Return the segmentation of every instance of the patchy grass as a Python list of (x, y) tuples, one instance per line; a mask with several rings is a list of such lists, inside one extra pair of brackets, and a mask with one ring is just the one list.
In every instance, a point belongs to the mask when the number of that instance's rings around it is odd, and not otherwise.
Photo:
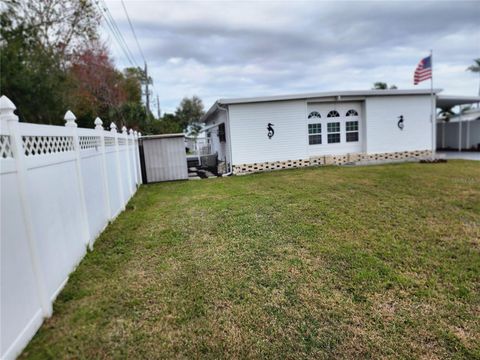
[(176, 182), (143, 186), (129, 204), (126, 211), (106, 230), (72, 276), (54, 306), (54, 316), (47, 320), (21, 357), (26, 358), (296, 358), (480, 358), (480, 162), (454, 161), (444, 164), (408, 164), (360, 167), (327, 167), (285, 171), (204, 181)]

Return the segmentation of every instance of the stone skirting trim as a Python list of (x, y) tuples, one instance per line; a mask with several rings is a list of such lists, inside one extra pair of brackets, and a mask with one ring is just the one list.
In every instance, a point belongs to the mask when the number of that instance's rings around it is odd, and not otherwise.
[(417, 151), (409, 151), (386, 153), (369, 154), (359, 153), (353, 153), (342, 155), (334, 155), (316, 156), (305, 159), (281, 161), (247, 164), (233, 165), (233, 174), (245, 174), (266, 171), (313, 166), (328, 165), (342, 165), (356, 163), (366, 163), (380, 161), (391, 161), (414, 160), (419, 160), (431, 157), (431, 150), (419, 150)]

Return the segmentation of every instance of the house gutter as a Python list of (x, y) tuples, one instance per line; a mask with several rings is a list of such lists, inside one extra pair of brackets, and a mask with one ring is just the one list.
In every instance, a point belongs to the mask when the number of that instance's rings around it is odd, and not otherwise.
[(218, 110), (225, 111), (226, 113), (226, 121), (228, 124), (229, 141), (228, 145), (230, 156), (230, 161), (229, 168), (230, 166), (230, 171), (224, 174), (221, 175), (225, 177), (227, 176), (231, 176), (233, 173), (233, 169), (232, 171), (233, 166), (231, 162), (232, 162), (232, 157), (231, 138), (230, 127), (229, 114), (228, 107), (222, 107), (217, 101), (216, 106), (216, 107)]

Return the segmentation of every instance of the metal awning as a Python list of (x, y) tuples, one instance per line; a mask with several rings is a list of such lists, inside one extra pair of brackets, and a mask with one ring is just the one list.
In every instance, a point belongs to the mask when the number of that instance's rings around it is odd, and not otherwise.
[(460, 105), (479, 103), (480, 103), (480, 96), (457, 96), (441, 95), (437, 95), (437, 97), (436, 104), (437, 108), (445, 109), (449, 109), (455, 106)]
[[(460, 114), (456, 114), (448, 117), (448, 121), (451, 122), (455, 122), (464, 121), (462, 122), (469, 121), (475, 121), (480, 120), (480, 109), (472, 109), (464, 112)], [(446, 118), (445, 117), (436, 118), (438, 122), (442, 122), (446, 120)]]

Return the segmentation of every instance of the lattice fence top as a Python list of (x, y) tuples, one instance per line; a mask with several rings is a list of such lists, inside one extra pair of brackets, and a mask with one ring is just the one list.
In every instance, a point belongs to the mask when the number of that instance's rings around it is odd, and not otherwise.
[(105, 146), (115, 146), (115, 138), (113, 137), (109, 137), (105, 136), (104, 138)]
[(118, 144), (122, 146), (125, 145), (126, 145), (126, 139), (124, 138), (118, 138)]
[(101, 138), (97, 136), (80, 136), (79, 138), (80, 148), (81, 150), (90, 149), (98, 149), (99, 146), (101, 146)]
[(10, 136), (6, 135), (0, 135), (0, 156), (5, 159), (8, 158), (13, 158), (13, 155), (11, 143)]
[(25, 152), (25, 156), (31, 156), (48, 154), (55, 153), (74, 151), (74, 144), (73, 137), (69, 136), (22, 136), (23, 147)]

